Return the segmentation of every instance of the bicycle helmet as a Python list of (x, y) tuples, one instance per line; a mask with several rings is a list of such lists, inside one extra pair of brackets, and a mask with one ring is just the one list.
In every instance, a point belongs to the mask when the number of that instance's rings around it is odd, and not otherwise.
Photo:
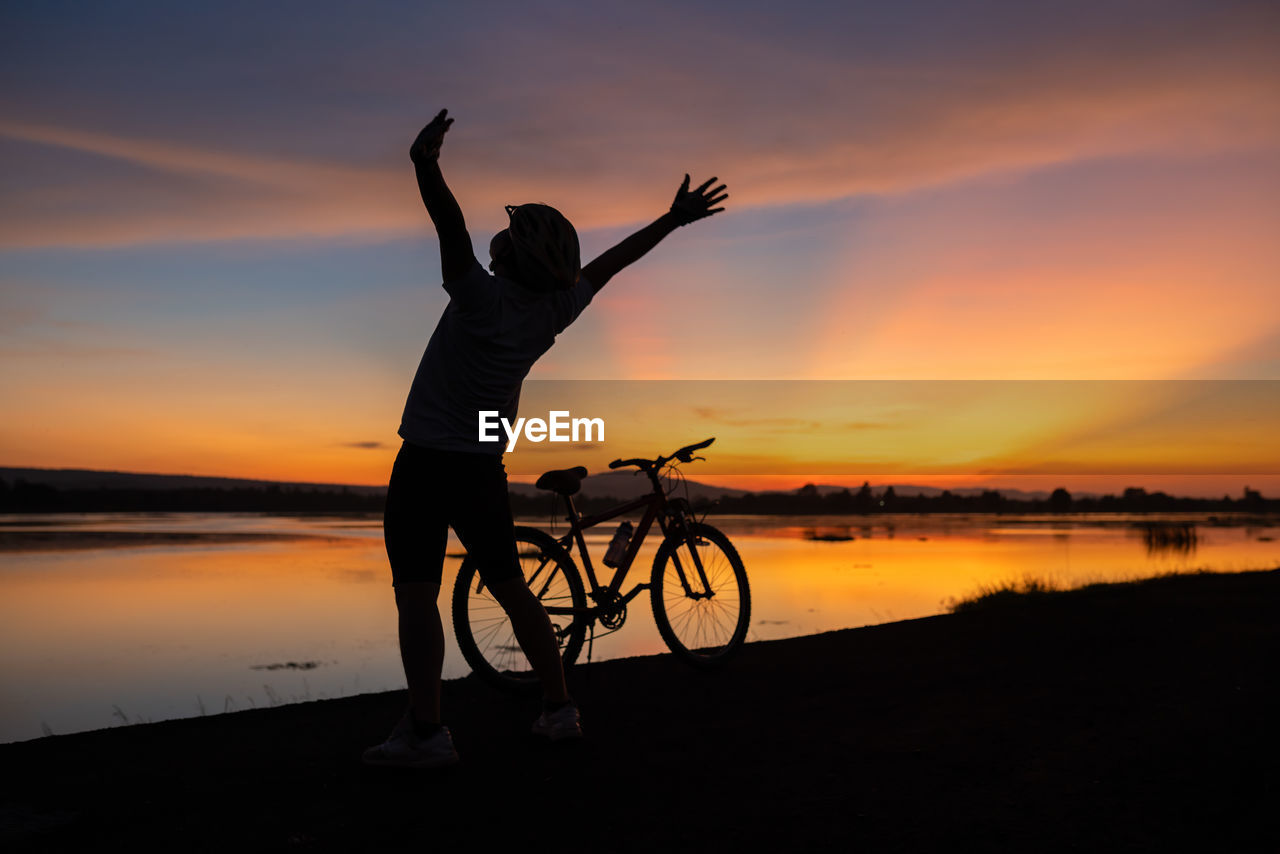
[(579, 241), (573, 225), (559, 211), (545, 204), (525, 204), (505, 207), (511, 221), (507, 230), (496, 235), (491, 244), (491, 253), (496, 259), (509, 252), (512, 256), (520, 283), (535, 291), (548, 292), (569, 288), (577, 282), (581, 270)]

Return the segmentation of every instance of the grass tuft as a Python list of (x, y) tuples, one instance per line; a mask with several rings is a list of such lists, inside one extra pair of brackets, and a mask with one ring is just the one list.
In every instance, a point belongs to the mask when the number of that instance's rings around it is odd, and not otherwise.
[(991, 585), (981, 585), (975, 593), (961, 599), (952, 599), (945, 603), (948, 611), (952, 613), (959, 613), (1037, 600), (1049, 595), (1062, 592), (1062, 588), (1052, 581), (1047, 579), (1027, 576), (1019, 581), (1006, 581)]
[(1070, 587), (1064, 587), (1051, 580), (1028, 576), (1019, 581), (1010, 581), (979, 587), (975, 593), (960, 599), (953, 598), (944, 602), (944, 607), (951, 613), (962, 613), (995, 608), (1022, 607), (1052, 598), (1106, 597), (1137, 587), (1151, 585), (1178, 584), (1190, 577), (1218, 574), (1202, 568), (1193, 570), (1173, 571), (1126, 580), (1100, 581), (1085, 581)]

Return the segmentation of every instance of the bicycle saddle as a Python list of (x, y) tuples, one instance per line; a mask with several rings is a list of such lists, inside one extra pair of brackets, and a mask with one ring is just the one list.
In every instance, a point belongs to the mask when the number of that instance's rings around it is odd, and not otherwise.
[(552, 491), (560, 495), (569, 496), (577, 493), (581, 486), (582, 479), (586, 477), (588, 473), (586, 467), (579, 466), (569, 469), (547, 471), (539, 477), (535, 484), (536, 488)]

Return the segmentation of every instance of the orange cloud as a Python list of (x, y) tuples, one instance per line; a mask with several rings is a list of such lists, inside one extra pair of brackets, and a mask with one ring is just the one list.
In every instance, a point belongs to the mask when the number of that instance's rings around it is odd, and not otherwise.
[[(1165, 33), (1141, 46), (1104, 43), (1090, 53), (1050, 44), (1041, 56), (993, 56), (972, 67), (867, 68), (851, 62), (809, 57), (762, 40), (749, 44), (757, 61), (740, 76), (642, 67), (605, 85), (588, 80), (565, 81), (563, 97), (539, 123), (517, 118), (460, 118), (447, 143), (443, 162), (477, 232), (500, 227), (503, 203), (541, 199), (557, 205), (585, 230), (635, 222), (662, 210), (684, 169), (714, 168), (730, 185), (733, 208), (766, 207), (914, 190), (987, 174), (1013, 172), (1090, 158), (1138, 153), (1187, 155), (1275, 147), (1280, 130), (1280, 68), (1263, 35), (1240, 28), (1231, 46), (1195, 43), (1204, 33)], [(107, 246), (149, 242), (332, 237), (382, 238), (426, 231), (408, 162), (346, 165), (309, 158), (303, 144), (297, 158), (269, 157), (141, 135), (109, 134), (77, 127), (8, 119), (0, 123), (0, 135), (15, 140), (88, 152), (161, 172), (178, 182), (203, 179), (206, 185), (185, 187), (182, 204), (150, 204), (132, 195), (127, 180), (114, 186), (110, 210), (64, 187), (54, 199), (35, 189), (11, 195), (0, 210), (4, 246)], [(767, 115), (747, 93), (765, 82)], [(717, 111), (690, 125), (689, 112), (716, 103)]]

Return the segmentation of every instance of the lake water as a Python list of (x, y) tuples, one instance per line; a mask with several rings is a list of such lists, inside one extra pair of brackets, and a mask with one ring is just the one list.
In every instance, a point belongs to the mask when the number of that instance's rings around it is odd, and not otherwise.
[[(104, 727), (402, 688), (394, 608), (379, 519), (359, 516), (296, 517), (253, 514), (90, 514), (73, 516), (0, 516), (0, 742)], [(950, 600), (972, 594), (981, 587), (1035, 576), (1065, 586), (1199, 569), (1225, 571), (1280, 567), (1279, 521), (1220, 516), (892, 516), (857, 518), (725, 517), (707, 519), (730, 534), (746, 565), (754, 603), (749, 640), (779, 638), (942, 613)], [(632, 601), (626, 626), (594, 643), (595, 660), (665, 651), (644, 595)], [(462, 547), (451, 541), (441, 599), (448, 639), (445, 678), (467, 673), (448, 625), (448, 597)], [(1138, 525), (1160, 519), (1193, 525), (1194, 537), (1150, 535)], [(644, 578), (658, 541), (651, 536), (623, 590)], [(588, 538), (596, 566), (613, 529)]]

